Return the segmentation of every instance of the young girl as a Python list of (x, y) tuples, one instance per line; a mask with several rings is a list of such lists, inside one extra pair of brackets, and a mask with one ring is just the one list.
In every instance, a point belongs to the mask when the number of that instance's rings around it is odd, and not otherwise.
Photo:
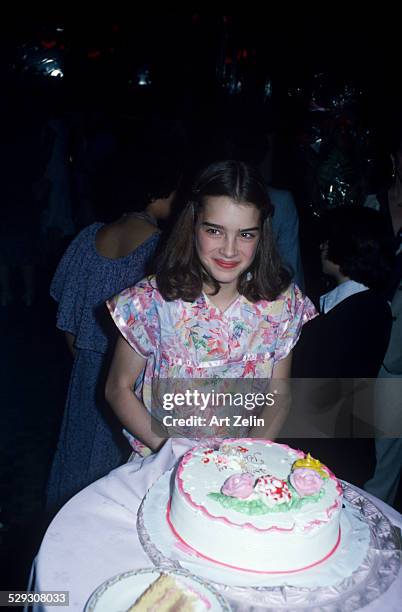
[[(132, 435), (132, 447), (144, 455), (144, 445), (155, 452), (165, 443), (166, 433), (156, 427), (153, 417), (161, 414), (160, 406), (155, 405), (155, 398), (161, 398), (161, 382), (188, 379), (219, 381), (226, 379), (285, 379), (289, 376), (292, 349), (298, 338), (303, 324), (315, 315), (314, 306), (289, 279), (289, 273), (282, 267), (273, 242), (271, 226), (272, 207), (263, 180), (253, 167), (238, 161), (215, 162), (201, 172), (195, 182), (190, 198), (172, 233), (156, 277), (147, 278), (109, 301), (108, 306), (112, 316), (122, 334), (117, 344), (106, 386), (106, 397), (124, 426)], [(258, 431), (258, 437), (276, 438), (286, 414), (286, 410), (277, 409), (272, 412), (263, 429)], [(189, 438), (200, 437), (200, 433), (188, 428), (181, 432)], [(138, 381), (133, 394), (133, 382)], [(252, 428), (250, 435), (257, 434)]]

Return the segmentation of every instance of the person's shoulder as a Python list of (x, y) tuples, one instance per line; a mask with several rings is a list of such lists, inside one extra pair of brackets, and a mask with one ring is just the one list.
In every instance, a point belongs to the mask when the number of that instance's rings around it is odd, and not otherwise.
[(120, 310), (133, 305), (137, 311), (142, 310), (140, 311), (148, 312), (159, 303), (163, 302), (163, 299), (157, 287), (154, 276), (149, 276), (144, 278), (132, 286), (128, 287), (108, 300), (107, 301), (109, 310), (120, 309)]
[(256, 308), (261, 315), (265, 313), (270, 314), (274, 312), (281, 312), (284, 305), (287, 304), (293, 304), (298, 301), (306, 299), (300, 289), (295, 283), (291, 282), (276, 298), (272, 300), (262, 299), (255, 303)]
[(102, 226), (102, 223), (94, 223), (81, 229), (76, 236), (72, 238), (64, 253), (59, 265), (63, 267), (67, 265), (70, 266), (75, 264), (80, 267), (87, 267), (93, 259), (92, 256), (94, 249), (94, 241), (97, 230)]
[(340, 302), (340, 304), (346, 303), (344, 305), (351, 304), (354, 302), (359, 303), (368, 303), (384, 305), (388, 304), (386, 297), (377, 291), (370, 289), (366, 289), (366, 290), (358, 292), (349, 296)]
[(392, 313), (390, 304), (384, 296), (376, 291), (369, 289), (352, 295), (342, 300), (339, 304), (329, 311), (326, 316), (332, 314), (334, 316), (342, 314), (347, 320), (360, 322), (361, 319), (367, 322), (371, 319), (381, 317), (387, 319), (392, 319)]
[(146, 253), (150, 250), (154, 250), (156, 245), (160, 238), (160, 231), (153, 226), (145, 222), (127, 217), (127, 219), (121, 218), (115, 221), (102, 226), (96, 233), (96, 246), (99, 253), (106, 258), (116, 262), (125, 258), (133, 256), (138, 256), (142, 251)]
[(300, 288), (295, 282), (291, 282), (280, 294), (277, 299), (284, 301), (288, 301), (289, 300), (293, 301), (298, 300), (296, 301), (308, 299), (304, 294)]
[(286, 307), (287, 316), (291, 318), (296, 317), (306, 323), (316, 318), (319, 314), (313, 302), (300, 288), (296, 283), (291, 282), (289, 286), (283, 291), (281, 295), (283, 302)]
[(103, 227), (104, 224), (100, 222), (95, 222), (83, 228), (78, 232), (73, 241), (76, 242), (84, 242), (93, 238), (94, 238), (99, 229)]
[(131, 297), (152, 299), (160, 297), (160, 293), (157, 286), (155, 277), (153, 274), (142, 279), (134, 285), (123, 290), (120, 295), (130, 295)]

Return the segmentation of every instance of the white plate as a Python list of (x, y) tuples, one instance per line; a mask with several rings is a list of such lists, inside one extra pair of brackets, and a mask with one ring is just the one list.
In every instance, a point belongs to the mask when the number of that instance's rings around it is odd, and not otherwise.
[(146, 568), (125, 572), (107, 580), (95, 590), (86, 604), (84, 612), (126, 612), (134, 604), (137, 599), (147, 588), (153, 582), (163, 573), (178, 577), (180, 581), (199, 596), (199, 601), (194, 608), (196, 612), (230, 612), (230, 608), (223, 596), (213, 587), (198, 577), (190, 574), (185, 570), (171, 570), (151, 568)]

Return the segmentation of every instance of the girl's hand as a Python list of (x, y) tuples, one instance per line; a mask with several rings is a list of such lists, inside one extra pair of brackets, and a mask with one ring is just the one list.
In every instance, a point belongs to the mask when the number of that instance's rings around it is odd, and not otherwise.
[(218, 450), (221, 444), (223, 443), (224, 439), (223, 437), (204, 437), (206, 438), (202, 438), (197, 442), (197, 446), (200, 446), (204, 448), (211, 448), (215, 450)]

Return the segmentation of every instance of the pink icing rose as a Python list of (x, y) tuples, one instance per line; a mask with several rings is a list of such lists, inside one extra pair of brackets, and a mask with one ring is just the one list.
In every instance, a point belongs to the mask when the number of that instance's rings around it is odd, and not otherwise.
[(316, 470), (311, 469), (307, 468), (296, 468), (290, 476), (290, 481), (292, 485), (300, 496), (306, 496), (315, 494), (319, 492), (323, 484), (323, 480)]
[(241, 473), (239, 474), (235, 474), (226, 479), (221, 489), (222, 494), (237, 498), (244, 499), (248, 497), (253, 493), (254, 487), (255, 478), (252, 474), (248, 473)]

